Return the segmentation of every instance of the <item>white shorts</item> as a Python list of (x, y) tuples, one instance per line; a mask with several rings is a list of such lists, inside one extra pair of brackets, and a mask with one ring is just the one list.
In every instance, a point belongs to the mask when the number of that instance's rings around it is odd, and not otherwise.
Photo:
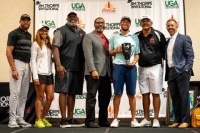
[(142, 94), (149, 93), (158, 94), (162, 93), (163, 77), (163, 69), (161, 65), (162, 64), (157, 64), (157, 65), (150, 67), (140, 67), (138, 68), (139, 72), (139, 77), (138, 81), (139, 83), (139, 87)]

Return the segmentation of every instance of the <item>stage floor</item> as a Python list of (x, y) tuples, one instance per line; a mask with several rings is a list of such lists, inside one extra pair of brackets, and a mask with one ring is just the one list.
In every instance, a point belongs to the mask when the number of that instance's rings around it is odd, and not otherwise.
[(52, 123), (53, 125), (53, 127), (48, 128), (44, 128), (40, 129), (32, 127), (30, 128), (18, 128), (12, 129), (7, 127), (7, 124), (0, 124), (0, 132), (3, 133), (200, 133), (200, 128), (192, 128), (190, 127), (185, 129), (173, 128), (166, 128), (168, 127), (164, 124), (162, 124), (160, 128), (146, 128), (148, 127), (140, 128), (132, 128), (130, 127), (130, 123), (120, 123), (120, 127), (116, 128), (103, 128), (105, 127), (99, 128), (88, 128), (84, 127), (78, 128), (61, 128), (59, 127), (59, 123)]

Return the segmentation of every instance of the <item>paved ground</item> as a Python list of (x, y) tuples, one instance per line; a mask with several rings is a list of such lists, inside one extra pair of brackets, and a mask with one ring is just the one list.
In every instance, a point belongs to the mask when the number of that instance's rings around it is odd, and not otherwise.
[(0, 133), (200, 133), (200, 128), (188, 128), (184, 129), (174, 128), (166, 128), (168, 127), (164, 124), (161, 125), (161, 128), (131, 128), (129, 123), (120, 123), (120, 127), (118, 128), (97, 128), (95, 129), (83, 127), (79, 128), (59, 128), (59, 123), (53, 123), (53, 127), (40, 129), (32, 127), (30, 128), (23, 128), (11, 129), (7, 127), (7, 124), (0, 124)]

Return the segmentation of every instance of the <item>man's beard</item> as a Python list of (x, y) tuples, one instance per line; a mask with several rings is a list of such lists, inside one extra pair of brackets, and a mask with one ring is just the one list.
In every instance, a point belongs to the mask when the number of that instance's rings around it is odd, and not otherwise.
[(124, 31), (129, 31), (129, 28), (120, 28)]
[(77, 25), (77, 23), (76, 22), (70, 23), (72, 22), (67, 22), (67, 24), (73, 27)]
[(104, 28), (102, 27), (98, 28), (96, 28), (96, 31), (101, 32), (105, 31), (104, 30)]
[(30, 26), (27, 26), (21, 25), (21, 28), (24, 30), (28, 30)]

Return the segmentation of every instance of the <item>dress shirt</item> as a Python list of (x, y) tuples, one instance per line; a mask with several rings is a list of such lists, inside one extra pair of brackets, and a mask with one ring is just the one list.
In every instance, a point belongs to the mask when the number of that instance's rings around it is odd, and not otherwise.
[(173, 52), (174, 45), (176, 38), (178, 34), (178, 32), (176, 32), (173, 36), (172, 35), (169, 41), (169, 43), (167, 49), (167, 59), (168, 67), (170, 68), (174, 67), (172, 56)]

